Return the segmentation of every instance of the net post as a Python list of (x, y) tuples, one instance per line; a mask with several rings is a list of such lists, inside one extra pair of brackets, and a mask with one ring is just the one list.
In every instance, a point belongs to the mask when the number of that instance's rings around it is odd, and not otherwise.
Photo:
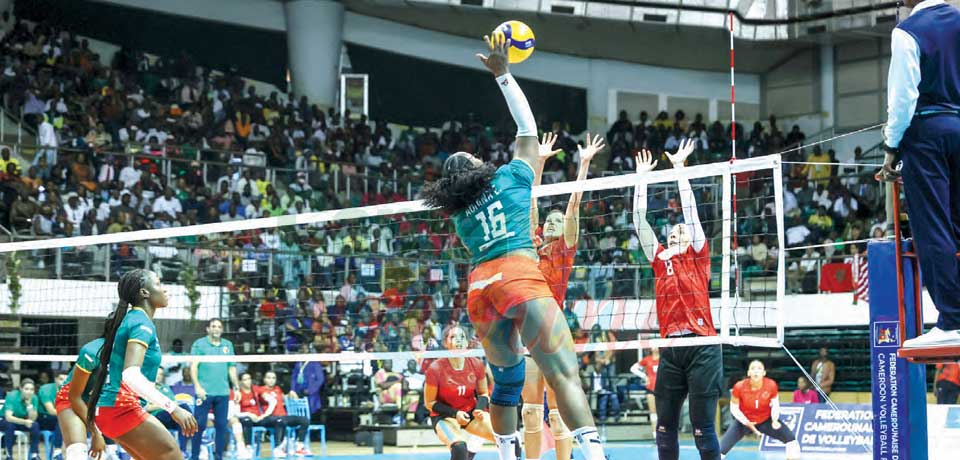
[(722, 198), (721, 202), (722, 212), (722, 241), (721, 296), (720, 321), (720, 328), (719, 335), (722, 337), (729, 337), (730, 333), (730, 321), (729, 317), (730, 311), (730, 274), (729, 270), (730, 266), (731, 250), (731, 228), (732, 222), (731, 213), (732, 191), (731, 183), (732, 177), (731, 173), (728, 171), (723, 173)]
[(780, 247), (778, 252), (776, 290), (777, 325), (776, 328), (778, 342), (782, 344), (785, 339), (785, 329), (784, 331), (785, 319), (784, 303), (785, 295), (785, 277), (786, 269), (785, 262), (786, 250), (785, 235), (783, 193), (783, 176), (779, 159), (773, 169), (774, 193), (775, 206), (776, 210), (777, 236)]

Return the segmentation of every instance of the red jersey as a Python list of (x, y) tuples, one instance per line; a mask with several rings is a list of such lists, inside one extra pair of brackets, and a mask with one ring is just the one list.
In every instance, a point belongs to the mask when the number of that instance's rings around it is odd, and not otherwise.
[(271, 389), (262, 386), (257, 394), (261, 407), (261, 414), (266, 412), (269, 406), (270, 397), (276, 398), (276, 406), (270, 415), (275, 416), (283, 416), (287, 415), (284, 403), (284, 394), (279, 386), (275, 386)]
[(659, 358), (654, 358), (653, 355), (647, 355), (639, 361), (640, 366), (642, 366), (648, 378), (648, 383), (646, 387), (649, 391), (653, 391), (655, 388), (656, 377), (659, 364)]
[[(257, 415), (260, 415), (260, 406), (258, 397), (253, 388), (251, 391), (243, 391), (241, 388), (240, 393), (240, 398), (239, 407), (241, 412)], [(234, 393), (231, 389), (230, 396), (232, 401), (234, 397)]]
[(699, 252), (691, 245), (686, 252), (670, 255), (672, 251), (659, 244), (651, 264), (655, 275), (656, 309), (661, 336), (665, 337), (685, 330), (701, 336), (717, 336), (713, 323), (709, 298), (710, 260), (709, 244), (705, 243)]
[(937, 369), (941, 371), (938, 377), (938, 381), (948, 381), (960, 386), (960, 364), (956, 363), (948, 363), (946, 364), (937, 364)]
[[(470, 412), (476, 407), (478, 383), (486, 378), (485, 371), (485, 366), (479, 358), (469, 357), (464, 360), (464, 367), (460, 370), (453, 369), (449, 359), (436, 359), (425, 372), (425, 384), (438, 387), (437, 400), (442, 402), (459, 411)], [(431, 416), (440, 415), (431, 410)]]
[(755, 390), (751, 388), (750, 378), (744, 379), (735, 384), (732, 394), (735, 398), (739, 399), (739, 406), (741, 411), (747, 418), (750, 421), (757, 424), (761, 423), (769, 419), (771, 415), (771, 402), (775, 399), (779, 399), (778, 390), (778, 385), (771, 379), (765, 377), (762, 381), (761, 387)]
[(576, 245), (567, 248), (565, 238), (561, 236), (555, 240), (540, 246), (537, 252), (540, 258), (539, 267), (554, 297), (561, 309), (564, 307), (564, 301), (576, 253)]

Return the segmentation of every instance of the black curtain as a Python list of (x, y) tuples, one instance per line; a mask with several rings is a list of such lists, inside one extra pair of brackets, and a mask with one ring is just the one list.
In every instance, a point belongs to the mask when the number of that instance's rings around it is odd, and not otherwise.
[[(463, 119), (470, 112), (487, 125), (510, 117), (502, 95), (490, 73), (477, 61), (477, 68), (466, 68), (412, 57), (354, 44), (347, 44), (353, 72), (369, 74), (370, 108), (373, 118), (415, 126), (438, 126), (451, 119)], [(518, 79), (542, 128), (551, 128), (544, 124), (556, 121), (569, 122), (573, 133), (579, 133), (586, 129), (586, 89), (522, 79)], [(523, 65), (536, 65), (532, 62)]]
[(235, 67), (243, 76), (270, 83), (282, 88), (286, 86), (287, 50), (285, 33), (177, 15), (84, 0), (18, 0), (15, 4), (16, 17), (34, 21), (45, 21), (59, 28), (131, 49), (168, 57), (178, 57), (185, 50), (196, 64), (223, 71)]

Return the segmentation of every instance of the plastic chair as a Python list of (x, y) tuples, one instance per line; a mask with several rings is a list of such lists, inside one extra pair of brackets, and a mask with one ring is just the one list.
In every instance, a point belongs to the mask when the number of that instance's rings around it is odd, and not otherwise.
[(42, 435), (47, 460), (52, 460), (52, 456), (54, 449), (58, 447), (51, 445), (51, 439), (54, 433), (49, 430), (41, 430), (41, 437)]
[(16, 445), (16, 450), (20, 459), (29, 459), (29, 433), (17, 430), (15, 431)]
[(272, 429), (268, 429), (267, 427), (257, 426), (253, 426), (251, 429), (251, 439), (253, 446), (253, 459), (256, 460), (260, 459), (261, 441), (262, 434), (267, 434), (270, 445), (270, 452), (269, 456), (271, 459), (276, 446), (276, 441), (273, 434)]
[[(310, 421), (309, 403), (306, 398), (294, 399), (285, 396), (285, 404), (288, 412), (292, 415), (304, 417)], [(307, 429), (304, 441), (305, 445), (310, 446), (310, 433), (313, 431), (318, 431), (320, 435), (321, 445), (321, 456), (327, 456), (326, 444), (325, 425), (315, 424), (310, 424)], [(287, 427), (287, 437), (295, 436), (296, 429), (292, 427)]]

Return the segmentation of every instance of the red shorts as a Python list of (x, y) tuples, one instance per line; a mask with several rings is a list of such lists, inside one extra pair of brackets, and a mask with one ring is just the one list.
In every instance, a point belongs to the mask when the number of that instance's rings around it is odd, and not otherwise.
[(537, 298), (552, 298), (553, 295), (536, 261), (526, 256), (507, 256), (484, 262), (474, 268), (469, 275), (468, 312), (471, 322), (476, 323), (487, 322), (503, 318), (506, 312), (512, 307)]
[(102, 434), (107, 437), (115, 439), (125, 434), (135, 428), (148, 419), (149, 415), (140, 405), (139, 398), (126, 385), (122, 385), (114, 406), (110, 407), (106, 406), (97, 407), (95, 421)]
[(61, 387), (58, 391), (56, 395), (55, 402), (55, 408), (58, 415), (63, 411), (72, 407), (69, 400), (70, 382)]

